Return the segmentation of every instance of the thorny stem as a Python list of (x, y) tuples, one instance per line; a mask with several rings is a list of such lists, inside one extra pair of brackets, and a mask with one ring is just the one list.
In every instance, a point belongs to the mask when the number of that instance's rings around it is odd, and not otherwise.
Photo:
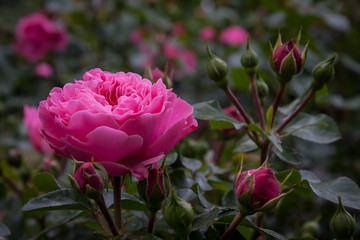
[(246, 216), (241, 216), (241, 215), (239, 212), (234, 218), (233, 220), (220, 239), (220, 240), (224, 240), (229, 239), (236, 229), (237, 227), (244, 218)]
[(280, 101), (281, 98), (284, 92), (285, 88), (285, 84), (281, 84), (280, 82), (280, 84), (277, 91), (276, 96), (273, 103), (273, 114), (271, 122), (271, 126), (272, 128), (275, 118), (275, 114), (276, 116), (277, 111)]
[(103, 230), (105, 231), (106, 229), (104, 222), (102, 218), (99, 214), (99, 210), (92, 212), (91, 213), (97, 221)]
[(254, 77), (253, 76), (249, 78), (251, 79), (250, 80), (251, 86), (252, 91), (256, 106), (257, 110), (258, 117), (260, 124), (261, 127), (264, 131), (266, 128), (265, 121), (263, 111), (260, 100), (257, 89)]
[(113, 219), (112, 219), (108, 210), (105, 204), (103, 196), (102, 195), (99, 199), (95, 200), (95, 201), (98, 206), (104, 217), (107, 222), (111, 232), (114, 237), (119, 235), (119, 231), (115, 224), (114, 225)]
[(268, 139), (266, 139), (261, 147), (260, 160), (260, 165), (262, 165), (265, 161), (266, 160), (269, 146), (270, 143)]
[(121, 186), (122, 184), (121, 177), (117, 177), (113, 176), (112, 179), (113, 188), (114, 192), (114, 207), (115, 223), (118, 229), (122, 230), (122, 218), (121, 213), (122, 209), (121, 202)]
[(275, 133), (276, 133), (280, 134), (282, 130), (286, 127), (288, 123), (294, 119), (297, 115), (305, 106), (309, 101), (315, 93), (311, 88), (301, 103), (297, 107), (294, 111), (293, 113), (292, 113), (284, 119), (284, 121), (279, 125), (275, 131)]
[(16, 194), (17, 194), (19, 198), (22, 198), (23, 196), (23, 194), (19, 188), (11, 179), (4, 175), (2, 175), (2, 179), (3, 178), (5, 183), (12, 189), (13, 189)]
[(147, 233), (152, 233), (154, 229), (154, 225), (156, 217), (156, 212), (150, 212), (148, 224), (147, 229)]

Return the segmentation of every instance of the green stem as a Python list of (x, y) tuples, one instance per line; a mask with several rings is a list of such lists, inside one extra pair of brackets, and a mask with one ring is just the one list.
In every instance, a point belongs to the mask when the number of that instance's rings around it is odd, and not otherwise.
[(280, 82), (280, 84), (277, 91), (276, 96), (274, 100), (273, 107), (273, 114), (271, 122), (271, 127), (272, 127), (274, 122), (277, 111), (280, 101), (281, 98), (284, 92), (285, 88), (285, 84), (281, 84)]
[(237, 227), (244, 218), (246, 216), (242, 216), (239, 212), (234, 218), (233, 220), (220, 239), (221, 240), (225, 240), (230, 238), (231, 236), (235, 231)]
[(264, 116), (263, 111), (260, 100), (257, 89), (254, 77), (250, 77), (251, 88), (252, 90), (253, 95), (257, 110), (258, 117), (260, 124), (261, 128), (264, 130), (266, 130), (266, 128)]
[[(258, 212), (256, 218), (256, 226), (261, 227), (262, 221), (265, 215), (265, 213), (263, 212)], [(258, 230), (254, 230), (252, 234), (251, 240), (255, 240), (257, 239), (259, 235), (259, 231)]]
[(117, 177), (113, 176), (112, 179), (114, 194), (114, 207), (115, 223), (118, 229), (122, 230), (122, 218), (121, 213), (122, 209), (121, 202), (121, 186), (122, 184), (121, 177)]
[(297, 107), (294, 111), (293, 113), (292, 113), (284, 119), (284, 121), (279, 125), (275, 131), (275, 133), (276, 133), (280, 134), (283, 129), (287, 126), (287, 124), (291, 122), (305, 106), (313, 96), (315, 92), (311, 89), (309, 91), (303, 100)]
[(112, 219), (108, 210), (105, 204), (103, 196), (102, 195), (99, 199), (95, 200), (95, 201), (103, 215), (108, 224), (109, 228), (111, 232), (114, 237), (119, 235), (119, 231), (115, 224), (114, 225), (113, 219)]
[(147, 233), (153, 233), (155, 220), (156, 218), (156, 212), (150, 212), (148, 224), (147, 229)]

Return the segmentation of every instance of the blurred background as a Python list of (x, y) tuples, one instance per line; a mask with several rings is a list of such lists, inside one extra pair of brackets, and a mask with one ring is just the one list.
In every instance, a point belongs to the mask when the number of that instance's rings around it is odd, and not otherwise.
[[(285, 105), (303, 94), (310, 85), (312, 68), (319, 62), (337, 53), (335, 79), (311, 102), (306, 111), (328, 114), (337, 122), (343, 138), (331, 145), (320, 145), (298, 140), (293, 142), (304, 161), (298, 168), (313, 170), (322, 181), (346, 175), (360, 185), (360, 83), (360, 3), (355, 0), (340, 1), (334, 0), (280, 0), (276, 1), (258, 0), (194, 0), (190, 1), (172, 0), (167, 1), (147, 0), (26, 0), (0, 0), (0, 162), (16, 160), (14, 149), (31, 161), (38, 158), (29, 141), (23, 122), (23, 105), (37, 106), (55, 85), (61, 87), (81, 77), (86, 71), (96, 68), (112, 72), (129, 71), (144, 75), (147, 68), (151, 70), (158, 68), (162, 71), (168, 70), (172, 77), (172, 87), (179, 96), (192, 104), (213, 99), (218, 99), (222, 107), (230, 106), (230, 102), (208, 77), (206, 71), (206, 43), (216, 55), (226, 60), (230, 68), (231, 86), (240, 101), (251, 114), (256, 114), (249, 90), (249, 79), (240, 64), (240, 56), (246, 45), (246, 38), (250, 37), (251, 45), (259, 56), (261, 76), (269, 86), (270, 93), (265, 104), (265, 109), (273, 102), (278, 83), (269, 63), (270, 48), (269, 43), (275, 44), (279, 31), (283, 41), (295, 40), (300, 29), (302, 33), (300, 44), (300, 51), (310, 41), (308, 54), (303, 73), (295, 76), (287, 88), (281, 105)], [(287, 200), (270, 228), (287, 235), (294, 231), (300, 231), (302, 224), (308, 220), (318, 218), (323, 233), (319, 239), (329, 239), (326, 220), (330, 218), (336, 206), (318, 199), (314, 201), (307, 194), (299, 192)], [(55, 39), (53, 45), (44, 47), (48, 43), (27, 47), (21, 28), (20, 20), (35, 13), (48, 19), (47, 32)], [(20, 229), (13, 239), (23, 235), (24, 227), (20, 214), (7, 198), (5, 186), (1, 184), (0, 211), (14, 208), (15, 218), (8, 220)], [(46, 48), (36, 56), (31, 54), (38, 48)], [(10, 171), (7, 163), (1, 164), (3, 171)], [(282, 170), (282, 162), (273, 166)], [(289, 221), (288, 216), (298, 220), (294, 222)]]

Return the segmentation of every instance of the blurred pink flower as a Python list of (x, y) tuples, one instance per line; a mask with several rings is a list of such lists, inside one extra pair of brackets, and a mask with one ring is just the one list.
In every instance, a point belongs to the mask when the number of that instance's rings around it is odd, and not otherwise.
[(24, 116), (23, 122), (26, 127), (30, 141), (32, 145), (38, 152), (43, 153), (53, 153), (53, 151), (50, 147), (49, 145), (40, 134), (40, 128), (42, 127), (42, 123), (40, 121), (37, 108), (25, 105), (23, 110)]
[(180, 36), (185, 34), (186, 32), (185, 28), (182, 22), (176, 22), (174, 25), (173, 32), (172, 30), (172, 35), (175, 37), (180, 37)]
[(151, 74), (154, 81), (155, 82), (158, 80), (163, 78), (164, 76), (164, 72), (159, 69), (160, 68), (154, 68), (156, 69), (152, 70)]
[(143, 33), (141, 29), (139, 28), (140, 29), (136, 29), (131, 32), (130, 39), (132, 43), (136, 44), (140, 43), (143, 39)]
[(30, 62), (35, 62), (45, 56), (48, 52), (53, 51), (58, 51), (63, 50), (67, 46), (68, 40), (67, 33), (65, 29), (57, 22), (49, 18), (42, 13), (38, 12), (25, 17), (21, 18), (16, 26), (14, 48), (16, 53), (26, 58)]
[(53, 75), (53, 67), (49, 64), (45, 62), (43, 62), (36, 65), (35, 70), (36, 75), (40, 77), (47, 78)]
[(215, 28), (211, 27), (212, 26), (208, 26), (203, 28), (202, 28), (199, 33), (199, 37), (204, 41), (210, 41), (214, 40), (215, 36), (216, 36), (216, 32)]
[(88, 162), (93, 160), (103, 165), (111, 176), (122, 176), (128, 173), (132, 173), (139, 178), (147, 177), (147, 166), (158, 161), (166, 154), (184, 137), (197, 128), (197, 123), (192, 115), (193, 109), (191, 105), (178, 97), (159, 80), (154, 84), (137, 74), (120, 72), (114, 73), (107, 72), (97, 68), (85, 73), (82, 80), (77, 80), (73, 83), (68, 83), (62, 88), (57, 87), (52, 89), (47, 99), (41, 102), (39, 108), (39, 115), (43, 125), (42, 132), (45, 138), (58, 154), (67, 157), (72, 157), (79, 161)]
[(165, 42), (163, 47), (164, 49), (163, 48), (165, 58), (170, 59), (174, 59), (178, 57), (179, 51), (177, 47), (171, 43), (169, 42)]
[(192, 73), (196, 71), (197, 65), (197, 59), (195, 53), (191, 51), (185, 50), (181, 50), (178, 57), (180, 61), (181, 61), (183, 65), (182, 69), (187, 73)]
[(249, 34), (246, 30), (239, 26), (230, 26), (222, 31), (220, 34), (220, 42), (233, 46), (236, 46), (234, 47), (241, 45), (246, 44)]

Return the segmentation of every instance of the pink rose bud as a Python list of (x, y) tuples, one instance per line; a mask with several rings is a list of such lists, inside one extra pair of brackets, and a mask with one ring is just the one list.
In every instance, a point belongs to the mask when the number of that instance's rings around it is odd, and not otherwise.
[(275, 176), (273, 172), (270, 168), (260, 167), (260, 168), (247, 171), (240, 173), (237, 178), (235, 184), (235, 188), (234, 190), (241, 207), (250, 211), (261, 211), (264, 206), (269, 202), (279, 196), (279, 185)]
[(156, 69), (152, 70), (151, 75), (154, 82), (155, 82), (160, 79), (163, 79), (164, 75), (164, 74), (165, 73), (158, 68), (154, 68)]
[(46, 172), (50, 172), (56, 175), (60, 172), (60, 167), (57, 161), (51, 158), (47, 157), (44, 162), (43, 165), (43, 170)]
[(161, 208), (163, 200), (168, 196), (170, 189), (170, 180), (166, 172), (162, 169), (158, 167), (157, 163), (152, 165), (152, 169), (149, 172), (148, 178), (140, 181), (137, 186), (139, 194), (145, 201), (147, 207), (150, 211), (155, 212)]
[(136, 29), (132, 31), (130, 35), (130, 39), (132, 43), (137, 44), (141, 43), (141, 42), (143, 39), (144, 38), (142, 29), (138, 28), (140, 29)]
[(42, 124), (39, 118), (39, 116), (37, 108), (25, 105), (23, 111), (24, 117), (23, 121), (28, 133), (30, 141), (34, 149), (41, 153), (53, 153), (53, 151), (49, 145), (45, 140), (40, 134), (40, 130), (42, 126)]
[(222, 31), (220, 34), (220, 42), (227, 44), (231, 46), (238, 47), (236, 46), (244, 45), (247, 41), (248, 36), (249, 38), (249, 34), (246, 30), (239, 26), (230, 26)]
[(95, 199), (101, 195), (103, 190), (106, 186), (108, 181), (108, 177), (106, 171), (100, 164), (89, 162), (85, 163), (83, 163), (75, 172), (73, 176), (81, 192), (85, 194), (90, 198), (91, 198)]
[(47, 78), (53, 75), (53, 67), (49, 64), (44, 62), (36, 65), (35, 70), (36, 75), (43, 78)]
[(216, 31), (215, 28), (214, 28), (210, 26), (206, 27), (205, 27), (200, 30), (199, 35), (200, 39), (202, 39), (204, 41), (210, 41), (214, 40), (216, 35)]

